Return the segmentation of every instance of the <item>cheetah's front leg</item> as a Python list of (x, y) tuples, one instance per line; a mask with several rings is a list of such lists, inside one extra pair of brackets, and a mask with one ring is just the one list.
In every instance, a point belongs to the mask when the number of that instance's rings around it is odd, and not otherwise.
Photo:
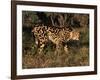
[(65, 44), (64, 49), (64, 50), (67, 55), (68, 51), (68, 46), (66, 45)]
[(43, 44), (39, 47), (38, 52), (40, 54), (44, 53), (43, 52), (43, 50), (45, 45)]
[(63, 51), (63, 45), (61, 44), (57, 44), (56, 47), (55, 54), (60, 55)]

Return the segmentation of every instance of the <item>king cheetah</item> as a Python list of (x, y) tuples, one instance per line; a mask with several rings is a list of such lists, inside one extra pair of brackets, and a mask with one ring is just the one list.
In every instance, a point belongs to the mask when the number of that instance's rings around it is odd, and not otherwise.
[[(39, 48), (39, 53), (42, 53), (44, 47), (48, 42), (49, 41), (53, 42), (56, 46), (56, 50), (54, 51), (59, 51), (60, 47), (62, 46), (64, 42), (68, 42), (70, 40), (79, 40), (80, 35), (78, 31), (75, 31), (65, 27), (60, 28), (56, 27), (41, 26), (35, 26), (32, 31), (35, 37), (35, 42), (38, 46)], [(66, 51), (65, 49), (67, 49), (67, 45), (65, 45), (64, 49)]]

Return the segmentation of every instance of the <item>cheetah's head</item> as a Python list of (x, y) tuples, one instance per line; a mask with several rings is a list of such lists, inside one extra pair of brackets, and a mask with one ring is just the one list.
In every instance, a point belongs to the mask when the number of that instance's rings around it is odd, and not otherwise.
[(78, 31), (71, 31), (70, 34), (70, 39), (73, 40), (79, 40), (80, 34)]

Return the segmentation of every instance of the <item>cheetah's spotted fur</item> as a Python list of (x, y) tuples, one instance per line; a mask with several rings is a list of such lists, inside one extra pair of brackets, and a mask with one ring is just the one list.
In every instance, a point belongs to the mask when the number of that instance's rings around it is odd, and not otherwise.
[(66, 42), (70, 40), (79, 40), (79, 34), (80, 36), (79, 32), (71, 30), (68, 28), (64, 27), (60, 28), (56, 27), (40, 26), (35, 26), (32, 31), (34, 33), (36, 44), (40, 45), (39, 46), (40, 52), (40, 54), (46, 44), (49, 40), (55, 44), (56, 44), (56, 49), (59, 50), (59, 47), (63, 44), (61, 43)]

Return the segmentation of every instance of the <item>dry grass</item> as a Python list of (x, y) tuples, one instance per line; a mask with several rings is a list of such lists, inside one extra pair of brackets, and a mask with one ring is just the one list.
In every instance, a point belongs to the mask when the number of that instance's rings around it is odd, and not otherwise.
[(54, 54), (53, 50), (52, 52), (48, 52), (45, 54), (38, 54), (38, 53), (34, 55), (29, 53), (28, 55), (28, 53), (23, 56), (23, 68), (38, 68), (53, 67), (60, 67), (75, 66), (85, 66), (89, 65), (89, 59), (88, 61), (89, 57), (89, 48), (83, 47), (82, 47), (78, 49), (76, 48), (70, 48), (68, 53), (67, 54), (64, 52), (62, 52), (62, 53), (58, 55), (59, 54)]

